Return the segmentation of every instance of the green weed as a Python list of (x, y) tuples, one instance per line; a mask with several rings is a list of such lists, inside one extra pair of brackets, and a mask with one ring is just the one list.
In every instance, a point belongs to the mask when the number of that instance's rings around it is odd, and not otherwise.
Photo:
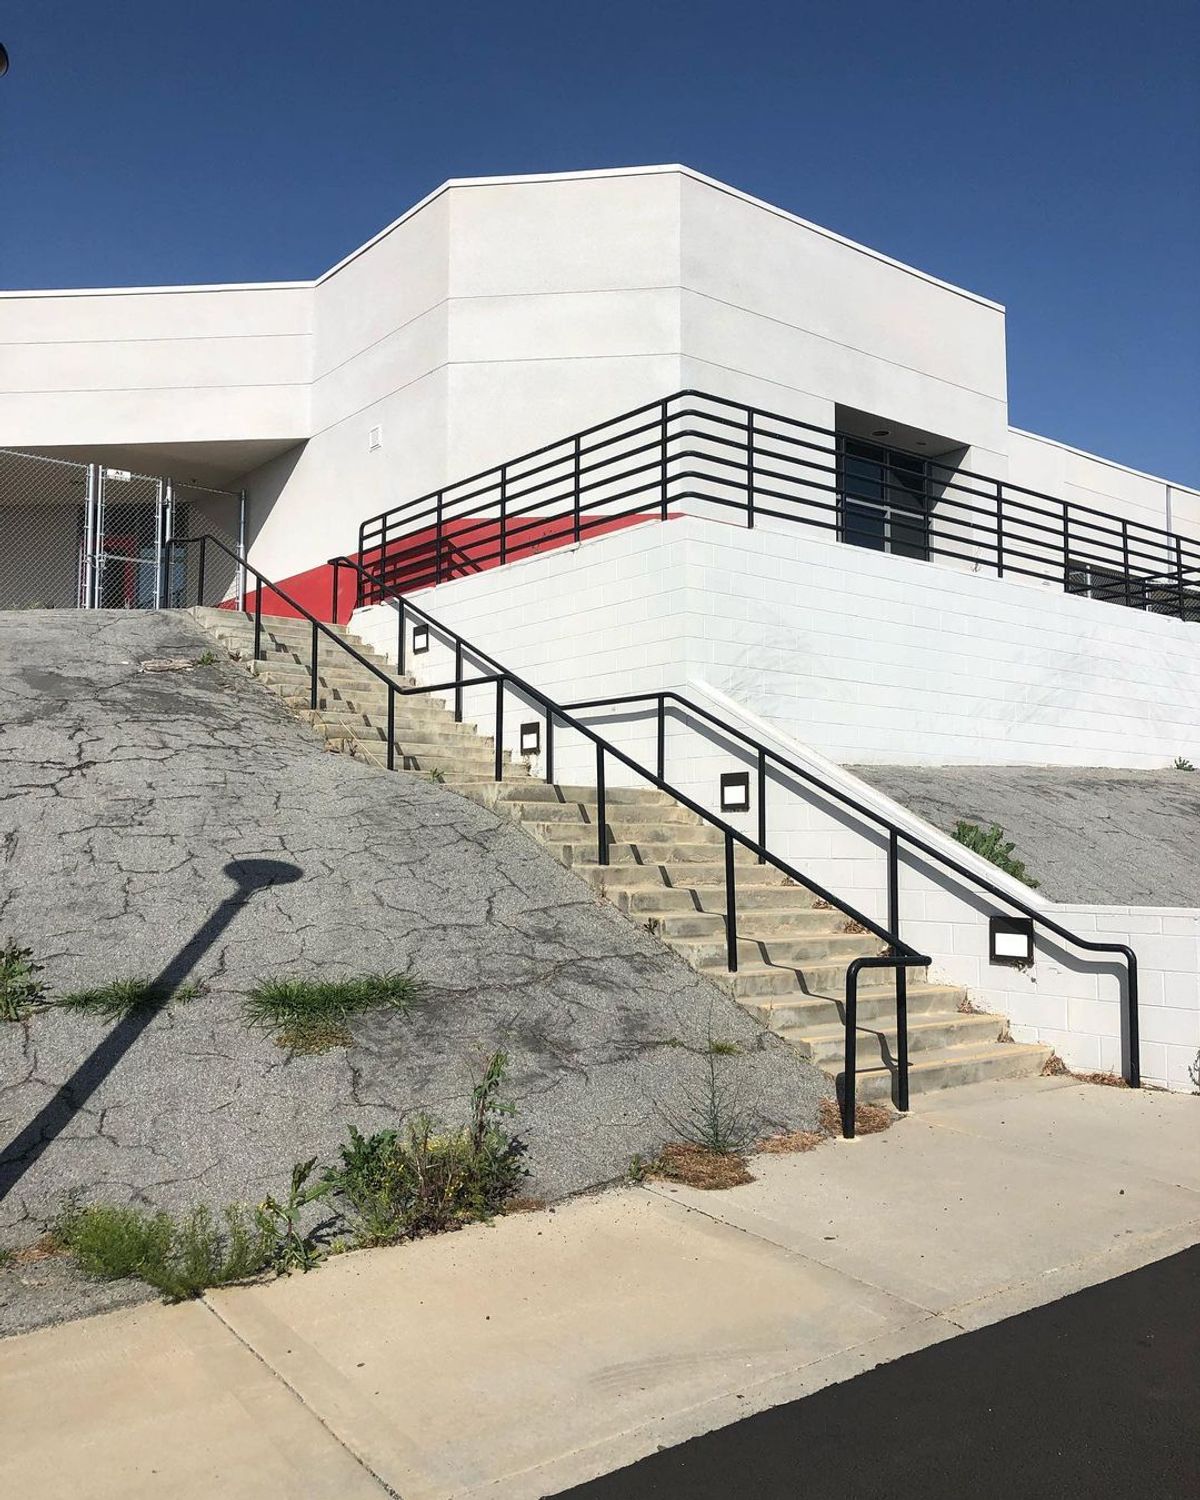
[(17, 1021), (27, 1014), (29, 1009), (44, 999), (46, 987), (36, 976), (42, 972), (44, 966), (34, 961), (32, 950), (18, 946), (15, 940), (9, 939), (0, 950), (0, 1021)]
[(511, 1199), (522, 1176), (524, 1145), (500, 1122), (514, 1111), (500, 1096), (508, 1060), (504, 1052), (493, 1053), (472, 1093), (469, 1120), (459, 1127), (446, 1127), (426, 1113), (417, 1114), (400, 1130), (383, 1130), (366, 1138), (352, 1125), (348, 1144), (341, 1148), (341, 1166), (327, 1173), (325, 1180), (348, 1208), (357, 1245), (379, 1245), (439, 1232), (494, 1215)]
[(62, 1008), (92, 1015), (107, 1021), (119, 1020), (136, 1011), (161, 1008), (169, 1003), (183, 1003), (194, 999), (202, 993), (199, 984), (189, 983), (172, 988), (140, 976), (111, 981), (103, 985), (72, 992), (63, 996), (57, 1003)]
[(349, 1023), (354, 1016), (373, 1009), (389, 1009), (405, 1013), (420, 999), (421, 985), (409, 976), (395, 973), (380, 973), (340, 980), (308, 980), (292, 978), (275, 978), (262, 981), (249, 992), (244, 1009), (248, 1024), (275, 1030), (277, 1042), (294, 1053), (315, 1053), (352, 1041)]
[(166, 1212), (149, 1212), (121, 1205), (97, 1204), (84, 1207), (72, 1206), (57, 1226), (56, 1237), (87, 1273), (105, 1279), (137, 1278), (156, 1288), (169, 1302), (197, 1296), (206, 1289), (248, 1279), (264, 1270), (271, 1262), (274, 1247), (268, 1234), (238, 1206), (225, 1208), (219, 1224), (208, 1207), (197, 1207), (178, 1221)]
[(1006, 842), (1004, 829), (994, 822), (985, 832), (977, 825), (964, 820), (958, 820), (953, 831), (953, 836), (960, 844), (978, 854), (1006, 873), (1030, 887), (1036, 889), (1040, 882), (1028, 875), (1025, 863), (1013, 855), (1015, 845), (1010, 840)]

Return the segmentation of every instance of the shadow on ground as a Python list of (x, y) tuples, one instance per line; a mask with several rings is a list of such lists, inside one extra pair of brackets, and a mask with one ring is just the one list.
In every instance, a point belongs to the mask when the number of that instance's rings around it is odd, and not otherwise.
[[(351, 1120), (368, 1132), (423, 1107), (452, 1117), (462, 1109), (482, 1057), (501, 1046), (511, 1054), (511, 1090), (532, 1173), (530, 1192), (551, 1198), (614, 1178), (669, 1134), (661, 1115), (697, 1077), (709, 1034), (741, 1045), (730, 1064), (765, 1123), (810, 1126), (827, 1082), (646, 933), (603, 904), (507, 821), (415, 775), (389, 775), (325, 751), (316, 739), (231, 662), (171, 674), (139, 671), (147, 657), (200, 656), (212, 643), (187, 616), (39, 611), (0, 615), (0, 933), (36, 950), (54, 992), (136, 975), (202, 982), (199, 998), (117, 1027), (51, 1008), (0, 1029), (0, 1166), (8, 1191), (0, 1206), (0, 1246), (33, 1240), (71, 1192), (179, 1209), (201, 1202), (252, 1201), (281, 1186), (295, 1159), (332, 1154)], [(268, 974), (327, 975), (389, 969), (411, 972), (428, 985), (427, 999), (409, 1016), (377, 1015), (360, 1022), (351, 1048), (294, 1059), (242, 1019), (242, 995)], [(0, 1277), (0, 1329), (27, 1325), (12, 1272)], [(274, 866), (294, 867), (294, 878), (270, 878)]]

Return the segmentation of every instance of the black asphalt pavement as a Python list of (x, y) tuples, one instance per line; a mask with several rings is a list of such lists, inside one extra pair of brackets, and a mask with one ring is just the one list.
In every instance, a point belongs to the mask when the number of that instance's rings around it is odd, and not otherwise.
[(850, 1380), (648, 1457), (637, 1464), (566, 1492), (575, 1500), (647, 1500), (651, 1497), (686, 1497), (691, 1500), (956, 1500), (1146, 1496), (1148, 1500), (1200, 1498), (1200, 1246), (1045, 1306), (933, 1346)]

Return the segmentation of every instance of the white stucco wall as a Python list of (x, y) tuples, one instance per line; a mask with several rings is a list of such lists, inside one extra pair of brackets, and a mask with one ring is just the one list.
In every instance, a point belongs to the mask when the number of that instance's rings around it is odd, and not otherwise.
[[(798, 591), (783, 583), (796, 560), (784, 557), (781, 572), (766, 566), (780, 539), (763, 534), (764, 550), (740, 600), (717, 586), (707, 556), (717, 534), (746, 535), (711, 523), (687, 519), (645, 526), (422, 592), (415, 601), (561, 703), (673, 688), (925, 840), (1081, 936), (1131, 944), (1140, 958), (1144, 1074), (1148, 1082), (1183, 1089), (1200, 1045), (1200, 911), (1056, 905), (1006, 877), (834, 762), (821, 734), (850, 732), (829, 710), (849, 704), (864, 723), (870, 709), (849, 684), (809, 676), (812, 655), (804, 617), (817, 606), (804, 576)], [(933, 957), (935, 975), (969, 987), (975, 1004), (1008, 1016), (1016, 1039), (1046, 1041), (1079, 1071), (1120, 1069), (1121, 964), (1042, 938), (1028, 973), (988, 962), (986, 917), (1007, 907), (911, 853), (904, 858), (901, 911), (903, 936)], [(880, 828), (782, 772), (771, 772), (767, 800), (770, 847), (846, 901), (879, 920), (886, 918), (884, 843)], [(916, 631), (915, 613), (938, 614), (918, 589), (904, 601), (873, 590), (843, 598), (839, 619), (867, 620), (863, 661), (880, 660), (856, 685), (866, 693), (903, 688), (907, 669), (888, 660), (889, 646), (908, 641), (911, 671), (938, 678), (938, 623)], [(753, 767), (744, 750), (700, 725), (672, 717), (667, 735), (666, 774), (683, 792), (717, 812), (721, 772)], [(1111, 622), (1110, 649), (1119, 649), (1126, 616), (1152, 631), (1171, 623), (1095, 602), (1030, 592), (1008, 582), (1008, 616), (986, 601), (964, 624), (982, 662), (999, 649), (998, 637), (1037, 607), (1071, 606)], [(615, 745), (649, 768), (656, 758), (653, 710), (649, 707), (584, 715)], [(560, 782), (594, 785), (594, 752), (588, 741), (559, 729), (554, 773)], [(1076, 755), (1078, 696), (1065, 688), (1037, 706), (1043, 728), (1058, 725), (1060, 756)], [(396, 614), (386, 605), (359, 611), (354, 628), (395, 659)], [(451, 649), (434, 634), (430, 652), (407, 661), (421, 682), (453, 676)], [(466, 718), (490, 735), (494, 728), (494, 692), (485, 687), (467, 693)], [(519, 722), (539, 716), (512, 693), (506, 700), (506, 743), (515, 746)], [(775, 717), (768, 685), (774, 678), (797, 683), (784, 718)], [(1006, 757), (1003, 725), (983, 747), (994, 761)], [(1030, 633), (1024, 666), (1052, 648)], [(637, 776), (610, 762), (610, 785), (637, 783)], [(988, 691), (986, 668), (976, 666), (972, 689), (978, 700)], [(1144, 662), (1158, 646), (1143, 638), (1133, 657)], [(758, 811), (732, 822), (754, 835)], [(1056, 680), (1049, 659), (1040, 665), (1046, 684)], [(856, 739), (848, 758), (868, 760)], [(1012, 698), (1011, 711), (1027, 712), (1025, 700)], [(907, 564), (919, 575), (931, 565)]]
[(1015, 764), (1156, 767), (1200, 751), (1200, 663), (1194, 625), (1109, 604), (825, 541), (778, 523), (753, 530), (683, 517), (630, 530), (445, 584), (428, 593), (436, 613), (561, 699), (678, 686), (683, 674), (698, 675), (837, 762), (868, 764)]
[[(353, 546), (359, 522), (387, 507), (647, 401), (693, 386), (831, 428), (838, 405), (938, 435), (969, 468), (1140, 519), (1173, 524), (1200, 538), (1200, 492), (1166, 484), (1007, 427), (1004, 309), (684, 167), (662, 166), (599, 172), (453, 181), (440, 188), (313, 282), (275, 285), (0, 294), (0, 447), (154, 449), (138, 467), (187, 477), (213, 447), (212, 482), (244, 484), (251, 497), (252, 561), (284, 578)], [(252, 441), (264, 444), (270, 460), (239, 476), (218, 446)]]

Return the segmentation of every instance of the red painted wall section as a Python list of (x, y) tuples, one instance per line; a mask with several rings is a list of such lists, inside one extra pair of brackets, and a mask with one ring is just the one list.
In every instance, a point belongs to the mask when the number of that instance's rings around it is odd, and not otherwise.
[[(498, 521), (467, 518), (444, 523), (441, 540), (441, 581), (468, 576), (502, 565)], [(358, 575), (348, 568), (339, 569), (337, 607), (333, 600), (333, 567), (327, 563), (277, 581), (279, 587), (299, 605), (324, 622), (346, 623), (358, 602)], [(388, 543), (384, 570), (388, 594), (411, 593), (434, 585), (438, 578), (438, 540), (436, 528), (429, 528)], [(569, 515), (509, 529), (503, 556), (504, 563), (570, 545), (575, 541), (573, 519)], [(584, 519), (579, 538), (585, 540), (661, 518), (655, 515), (628, 515), (610, 519), (601, 516)], [(303, 616), (269, 587), (263, 590), (263, 614), (290, 617)], [(370, 568), (379, 568), (380, 550), (375, 549), (364, 559)], [(256, 606), (257, 591), (246, 591), (246, 610), (252, 613)], [(222, 608), (234, 608), (233, 601), (225, 601)], [(351, 554), (355, 561), (363, 560), (358, 553)]]

